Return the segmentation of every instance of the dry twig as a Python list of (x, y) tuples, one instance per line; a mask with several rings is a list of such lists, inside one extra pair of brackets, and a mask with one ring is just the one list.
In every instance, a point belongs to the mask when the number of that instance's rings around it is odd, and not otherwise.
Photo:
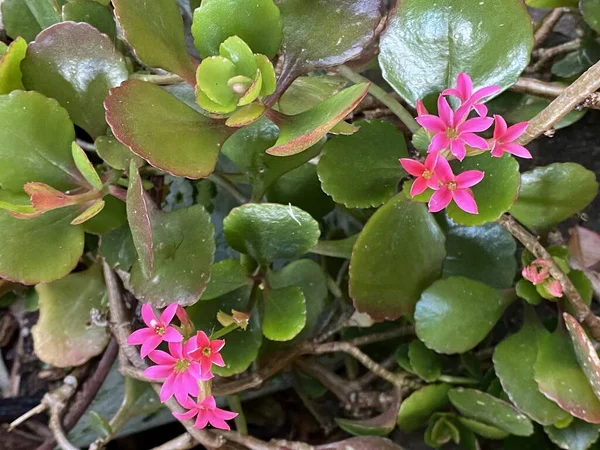
[[(533, 78), (521, 77), (517, 81), (510, 89), (517, 92), (550, 98), (555, 98), (561, 95), (565, 90), (568, 87), (538, 80)], [(600, 94), (597, 92), (593, 92), (586, 97), (576, 108), (583, 108), (600, 109)]]

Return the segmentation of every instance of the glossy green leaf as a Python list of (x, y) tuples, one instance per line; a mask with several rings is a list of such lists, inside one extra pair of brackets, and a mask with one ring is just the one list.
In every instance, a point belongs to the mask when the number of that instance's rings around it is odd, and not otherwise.
[(569, 332), (577, 360), (581, 368), (585, 374), (596, 396), (600, 399), (600, 359), (594, 345), (586, 333), (584, 329), (574, 317), (564, 312), (563, 316), (567, 329)]
[(176, 176), (183, 176), (196, 179), (206, 177), (214, 170), (220, 147), (232, 131), (223, 123), (203, 116), (156, 85), (141, 81), (126, 81), (118, 88), (112, 90), (105, 102), (107, 120), (116, 138), (128, 147), (132, 152), (146, 160), (152, 165)]
[(374, 417), (367, 419), (352, 420), (352, 419), (335, 418), (335, 421), (341, 429), (355, 436), (386, 436), (392, 432), (396, 425), (396, 421), (401, 404), (401, 399), (399, 394), (395, 393), (395, 398), (391, 405), (382, 413)]
[(237, 73), (235, 64), (227, 58), (220, 56), (205, 58), (197, 69), (197, 87), (196, 91), (197, 97), (196, 102), (204, 109), (211, 112), (224, 114), (232, 112), (237, 106), (237, 96), (228, 84), (229, 79), (234, 77)]
[(296, 258), (308, 252), (317, 242), (320, 232), (318, 223), (307, 213), (295, 207), (275, 204), (246, 204), (232, 210), (224, 221), (224, 230), (227, 241), (231, 247), (240, 252), (249, 255), (264, 265), (279, 259), (291, 259)]
[(302, 113), (292, 116), (286, 117), (280, 126), (279, 137), (273, 146), (267, 150), (268, 154), (279, 156), (289, 156), (302, 152), (315, 144), (322, 138), (339, 122), (355, 108), (366, 95), (369, 85), (364, 82), (345, 89), (336, 94), (314, 107)]
[[(258, 315), (255, 311), (251, 316), (246, 330), (236, 330), (225, 336), (226, 346), (220, 351), (227, 366), (221, 368), (216, 366), (211, 369), (216, 375), (228, 377), (245, 371), (257, 359), (259, 349), (262, 343), (262, 333)], [(243, 287), (218, 298), (207, 301), (201, 301), (186, 310), (197, 328), (206, 331), (222, 328), (216, 318), (218, 312), (222, 311), (230, 314), (231, 310), (246, 311), (248, 304), (250, 287)]]
[(95, 144), (96, 152), (108, 165), (117, 170), (128, 170), (132, 159), (136, 161), (136, 164), (139, 168), (143, 163), (142, 159), (132, 153), (127, 147), (122, 144), (115, 138), (111, 136), (102, 136), (96, 139)]
[(559, 428), (551, 426), (544, 428), (545, 432), (553, 443), (559, 448), (567, 450), (587, 450), (597, 441), (600, 434), (600, 430), (598, 425), (587, 423), (576, 418), (567, 428)]
[(441, 276), (442, 265), (445, 257), (445, 238), (441, 230), (424, 205), (411, 202), (401, 193), (390, 200), (369, 219), (354, 246), (350, 267), (350, 295), (357, 310), (369, 314), (374, 320), (392, 320), (404, 315), (411, 315), (422, 290)]
[(439, 413), (432, 417), (424, 435), (424, 443), (430, 447), (438, 448), (452, 441), (457, 445), (460, 441), (460, 432), (455, 422), (452, 414), (443, 414)]
[(361, 128), (358, 132), (350, 136), (337, 136), (329, 140), (324, 147), (318, 166), (319, 177), (322, 183), (323, 190), (329, 194), (337, 203), (342, 203), (348, 207), (355, 207), (362, 208), (379, 206), (395, 195), (399, 181), (406, 175), (398, 160), (408, 155), (403, 134), (399, 132), (395, 126), (388, 122), (379, 121), (355, 123)]
[(25, 284), (47, 283), (63, 277), (70, 273), (75, 267), (83, 252), (84, 240), (84, 233), (81, 227), (69, 225), (72, 219), (78, 215), (77, 207), (69, 207), (47, 212), (33, 219), (17, 219), (13, 217), (6, 211), (0, 210), (0, 240), (2, 244), (0, 248), (0, 277)]
[(202, 58), (219, 54), (219, 45), (229, 37), (234, 35), (238, 36), (248, 44), (254, 53), (261, 53), (272, 59), (279, 50), (282, 37), (282, 22), (279, 9), (273, 0), (212, 0), (203, 2), (195, 11), (192, 29), (195, 44)]
[(4, 53), (0, 52), (0, 95), (4, 95), (19, 89), (24, 90), (22, 80), (21, 63), (25, 56), (27, 48), (27, 43), (23, 38), (19, 37), (12, 42)]
[(524, 413), (542, 425), (552, 425), (570, 416), (562, 410), (538, 391), (537, 384), (534, 377), (534, 367), (537, 357), (540, 344), (549, 336), (549, 332), (542, 326), (533, 310), (527, 309), (524, 325), (519, 332), (510, 336), (496, 346), (493, 357), (494, 368), (504, 390), (515, 405)]
[(548, 398), (553, 401), (564, 410), (576, 417), (591, 423), (600, 423), (600, 403), (588, 381), (586, 376), (579, 366), (569, 335), (565, 330), (559, 329), (541, 343), (539, 349), (535, 367), (535, 379), (538, 385), (538, 389)]
[(538, 292), (535, 286), (530, 282), (524, 279), (520, 279), (515, 286), (517, 296), (523, 299), (532, 305), (539, 305), (543, 300), (541, 296)]
[(102, 235), (110, 231), (117, 229), (127, 222), (126, 204), (121, 200), (109, 195), (104, 197), (103, 200), (105, 204), (102, 210), (96, 215), (83, 224), (83, 228), (86, 233), (98, 235)]
[(471, 188), (478, 206), (479, 214), (475, 215), (467, 213), (459, 208), (453, 201), (447, 210), (448, 216), (456, 223), (469, 226), (480, 225), (497, 220), (503, 214), (510, 209), (517, 197), (520, 183), (519, 164), (513, 157), (506, 155), (501, 158), (492, 157), (488, 151), (478, 156), (466, 158), (461, 162), (456, 161), (451, 164), (455, 174), (470, 170), (479, 170), (485, 173), (484, 179), (479, 183)]
[(344, 239), (328, 241), (319, 241), (316, 246), (310, 252), (325, 256), (347, 259), (351, 258), (353, 247), (359, 235), (357, 234)]
[(264, 309), (262, 321), (262, 328), (264, 336), (271, 340), (278, 341), (289, 341), (298, 335), (302, 330), (306, 323), (306, 301), (302, 290), (297, 286), (289, 286), (281, 288), (266, 290), (263, 295)]
[(416, 305), (415, 316), (415, 327), (417, 335), (428, 347), (439, 353), (462, 353), (472, 349), (483, 340), (499, 319), (511, 302), (513, 298), (482, 283), (462, 277), (452, 277), (437, 281), (424, 291)]
[(72, 144), (72, 156), (77, 168), (82, 175), (92, 188), (99, 190), (103, 188), (103, 184), (99, 176), (94, 167), (88, 158), (84, 150), (74, 141)]
[(3, 42), (0, 42), (0, 56), (4, 55), (7, 51), (8, 49), (8, 45)]
[(348, 83), (345, 79), (338, 76), (320, 75), (322, 76), (307, 76), (297, 78), (278, 100), (278, 107), (281, 112), (287, 115), (295, 115), (308, 110), (330, 97), (343, 88)]
[(104, 200), (97, 200), (88, 207), (80, 214), (69, 223), (72, 225), (79, 225), (92, 219), (98, 215), (104, 208), (105, 204)]
[(598, 192), (598, 184), (594, 173), (575, 163), (555, 163), (548, 166), (537, 168), (522, 175), (521, 188), (519, 192), (519, 197), (510, 211), (512, 215), (524, 225), (537, 232), (546, 231), (555, 225), (582, 210), (594, 199)]
[(322, 445), (315, 447), (315, 450), (390, 450), (403, 450), (400, 446), (387, 439), (376, 437), (356, 437), (354, 438), (348, 439), (341, 441)]
[(282, 47), (284, 58), (281, 77), (285, 84), (292, 81), (299, 75), (310, 72), (315, 69), (336, 66), (359, 56), (368, 45), (374, 40), (381, 17), (380, 11), (382, 4), (380, 0), (308, 0), (282, 0), (279, 5), (283, 22), (283, 40)]
[(206, 289), (202, 295), (200, 300), (211, 300), (226, 294), (249, 284), (249, 279), (243, 266), (236, 260), (222, 260), (211, 267), (211, 277)]
[(62, 7), (63, 21), (84, 22), (88, 23), (99, 31), (109, 36), (113, 42), (116, 42), (117, 36), (116, 24), (112, 12), (110, 8), (94, 0), (71, 0)]
[(128, 225), (124, 225), (119, 228), (106, 233), (102, 235), (100, 243), (100, 253), (104, 258), (111, 268), (116, 269), (118, 268), (125, 271), (129, 270), (138, 257), (133, 240), (130, 229)]
[(545, 8), (566, 7), (576, 7), (579, 0), (525, 0), (525, 2), (528, 6), (538, 8)]
[(35, 287), (39, 297), (40, 318), (32, 330), (35, 354), (42, 361), (57, 367), (68, 367), (81, 365), (102, 352), (110, 340), (110, 334), (107, 328), (89, 322), (92, 309), (101, 310), (102, 299), (105, 294), (105, 288), (101, 265), (98, 264), (85, 271), (72, 274), (61, 280), (48, 284), (40, 284)]
[(150, 278), (153, 272), (155, 256), (154, 249), (154, 240), (151, 213), (155, 208), (151, 203), (150, 199), (145, 194), (142, 181), (138, 171), (133, 161), (130, 166), (129, 177), (130, 183), (127, 192), (127, 215), (132, 237), (138, 256), (138, 264), (143, 274), (146, 278)]
[(253, 103), (251, 104), (237, 109), (232, 115), (227, 118), (226, 123), (227, 126), (236, 128), (248, 126), (258, 120), (263, 115), (266, 110), (265, 106), (259, 103)]
[(597, 32), (600, 32), (600, 0), (581, 0), (579, 3), (579, 8), (582, 15), (585, 21), (591, 28)]
[(6, 0), (1, 2), (2, 12), (2, 19), (8, 35), (15, 39), (21, 35), (26, 41), (33, 41), (38, 33), (44, 29), (61, 21), (60, 14), (56, 7), (56, 3), (52, 0)]
[(438, 354), (428, 348), (420, 341), (417, 339), (410, 343), (408, 350), (408, 354), (411, 366), (417, 376), (418, 376), (427, 382), (432, 382), (437, 380), (441, 376), (443, 368), (442, 362)]
[(388, 19), (388, 24), (381, 38), (379, 60), (384, 78), (402, 97), (412, 104), (430, 94), (436, 94), (454, 85), (458, 74), (464, 71), (470, 75), (476, 88), (497, 84), (505, 89), (514, 84), (529, 62), (533, 41), (533, 31), (530, 17), (521, 0), (496, 0), (492, 2), (475, 2), (471, 0), (444, 0), (434, 3), (428, 0), (405, 0), (399, 4)]
[(504, 439), (509, 436), (509, 433), (494, 426), (483, 423), (476, 420), (463, 417), (458, 417), (457, 419), (459, 423), (463, 425), (468, 429), (477, 434), (485, 438), (497, 440)]
[(176, 0), (155, 0), (151, 2), (144, 0), (112, 0), (115, 14), (123, 30), (125, 38), (135, 51), (137, 57), (145, 64), (150, 67), (159, 67), (169, 72), (176, 73), (193, 85), (195, 84), (195, 68), (186, 48), (184, 33), (183, 20)]
[(496, 427), (509, 433), (520, 436), (528, 436), (533, 434), (533, 425), (527, 417), (515, 409), (509, 404), (488, 394), (472, 389), (457, 388), (449, 391), (448, 395), (451, 402), (461, 413), (467, 417), (483, 422)]
[(0, 188), (21, 193), (24, 184), (33, 180), (47, 184), (58, 190), (65, 191), (79, 185), (87, 185), (79, 173), (71, 156), (71, 143), (75, 138), (73, 126), (66, 111), (55, 101), (35, 92), (15, 91), (8, 95), (0, 97), (0, 160)]
[(184, 306), (196, 303), (205, 289), (208, 282), (215, 251), (214, 230), (210, 220), (210, 216), (202, 206), (196, 205), (167, 213), (159, 211), (150, 211), (154, 248), (154, 267), (151, 277), (147, 279), (143, 274), (139, 264), (133, 264), (130, 282), (132, 290), (140, 301), (151, 304), (158, 308), (162, 308), (175, 301)]
[(397, 418), (397, 424), (402, 431), (409, 432), (414, 431), (426, 425), (429, 418), (432, 414), (446, 407), (449, 403), (447, 395), (452, 386), (445, 384), (438, 384), (436, 385), (428, 385), (413, 393), (402, 402)]

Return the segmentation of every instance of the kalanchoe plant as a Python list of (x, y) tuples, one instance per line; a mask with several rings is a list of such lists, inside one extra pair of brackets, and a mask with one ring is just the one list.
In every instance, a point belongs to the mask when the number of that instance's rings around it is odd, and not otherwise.
[[(453, 444), (468, 450), (484, 448), (585, 450), (598, 447), (600, 419), (600, 316), (592, 297), (600, 291), (600, 240), (596, 197), (598, 192), (596, 150), (599, 66), (600, 9), (596, 0), (404, 0), (390, 3), (377, 0), (0, 0), (0, 326), (0, 337), (16, 322), (35, 325), (15, 338), (0, 339), (12, 389), (32, 399), (26, 379), (49, 384), (40, 406), (13, 421), (13, 428), (44, 409), (50, 417), (43, 447), (103, 449), (112, 441), (169, 421), (176, 439), (167, 443), (135, 441), (138, 448), (212, 448), (348, 450), (401, 450), (396, 440), (403, 432), (434, 449)], [(566, 13), (575, 20), (562, 21), (560, 37), (551, 32)], [(22, 355), (32, 344), (36, 359)]]

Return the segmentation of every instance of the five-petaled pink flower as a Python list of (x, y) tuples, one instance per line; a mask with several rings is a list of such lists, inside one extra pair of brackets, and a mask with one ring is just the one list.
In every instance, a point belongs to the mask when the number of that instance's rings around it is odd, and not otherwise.
[(485, 98), (490, 96), (500, 91), (500, 86), (494, 85), (485, 87), (473, 92), (473, 84), (471, 78), (465, 73), (460, 73), (457, 78), (457, 84), (456, 88), (445, 89), (441, 95), (457, 97), (461, 102), (461, 105), (467, 105), (476, 110), (479, 116), (483, 117), (487, 116), (488, 108), (480, 102)]
[(525, 122), (518, 123), (508, 127), (506, 122), (502, 116), (498, 115), (494, 115), (495, 126), (491, 148), (491, 155), (495, 157), (500, 157), (505, 153), (509, 153), (522, 158), (532, 158), (530, 152), (524, 147), (514, 142), (525, 132), (525, 130), (529, 123)]
[(230, 426), (224, 421), (234, 419), (239, 414), (217, 408), (214, 396), (210, 396), (199, 402), (194, 401), (188, 397), (180, 404), (189, 411), (183, 413), (172, 413), (178, 420), (189, 420), (196, 416), (194, 427), (199, 429), (203, 429), (209, 424), (216, 428), (226, 430), (230, 430)]
[(160, 380), (165, 379), (161, 389), (159, 397), (161, 402), (165, 402), (174, 395), (180, 404), (185, 401), (188, 395), (197, 396), (199, 395), (198, 381), (205, 381), (213, 377), (211, 373), (203, 374), (199, 363), (195, 361), (188, 355), (197, 348), (195, 339), (191, 339), (184, 343), (169, 343), (168, 345), (170, 354), (160, 350), (153, 351), (149, 354), (149, 358), (158, 365), (151, 366), (144, 371), (144, 375), (151, 380)]
[(428, 131), (434, 133), (432, 140), (429, 146), (429, 152), (437, 152), (449, 148), (452, 154), (458, 159), (462, 161), (466, 155), (466, 145), (486, 151), (489, 147), (488, 142), (483, 138), (474, 133), (487, 130), (491, 125), (494, 119), (486, 117), (473, 118), (465, 120), (470, 110), (470, 106), (466, 104), (453, 111), (445, 98), (441, 95), (438, 99), (438, 116), (427, 114), (416, 117), (416, 121)]
[(530, 265), (526, 266), (522, 269), (522, 276), (527, 280), (536, 285), (540, 284), (548, 278), (549, 274), (550, 262), (540, 258), (534, 260)]
[(202, 374), (210, 373), (213, 364), (221, 367), (225, 366), (225, 362), (219, 352), (225, 344), (225, 341), (216, 339), (211, 341), (204, 331), (199, 331), (196, 336), (196, 344), (197, 348), (190, 352), (189, 355), (193, 360), (198, 362), (201, 366)]
[(424, 163), (408, 158), (402, 158), (399, 160), (402, 166), (408, 173), (416, 178), (410, 190), (410, 195), (413, 196), (418, 195), (425, 191), (428, 187), (434, 189), (438, 189), (438, 179), (435, 173), (438, 158), (440, 157), (438, 152), (433, 152), (428, 155)]
[(471, 214), (478, 214), (478, 209), (472, 192), (469, 188), (480, 182), (484, 177), (484, 172), (476, 170), (469, 170), (455, 176), (447, 160), (439, 157), (436, 170), (439, 181), (439, 186), (432, 196), (429, 202), (429, 211), (434, 212), (438, 212), (445, 208), (454, 200), (458, 207)]
[(136, 331), (131, 334), (126, 342), (130, 345), (142, 345), (141, 352), (141, 357), (144, 358), (151, 352), (156, 349), (161, 342), (181, 342), (183, 337), (178, 330), (171, 326), (169, 326), (178, 308), (178, 303), (173, 303), (164, 310), (159, 318), (157, 318), (152, 308), (149, 304), (144, 304), (141, 309), (141, 314), (144, 321), (148, 328), (144, 328)]

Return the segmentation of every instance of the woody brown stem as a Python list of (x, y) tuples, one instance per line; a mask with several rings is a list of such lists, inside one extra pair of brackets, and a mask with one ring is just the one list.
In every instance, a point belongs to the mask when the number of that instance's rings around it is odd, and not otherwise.
[[(566, 86), (550, 83), (538, 80), (533, 78), (521, 77), (517, 81), (510, 89), (516, 92), (545, 97), (554, 99), (562, 94), (568, 86)], [(596, 92), (593, 92), (586, 97), (578, 107), (582, 107), (594, 109), (600, 109), (600, 94)]]

